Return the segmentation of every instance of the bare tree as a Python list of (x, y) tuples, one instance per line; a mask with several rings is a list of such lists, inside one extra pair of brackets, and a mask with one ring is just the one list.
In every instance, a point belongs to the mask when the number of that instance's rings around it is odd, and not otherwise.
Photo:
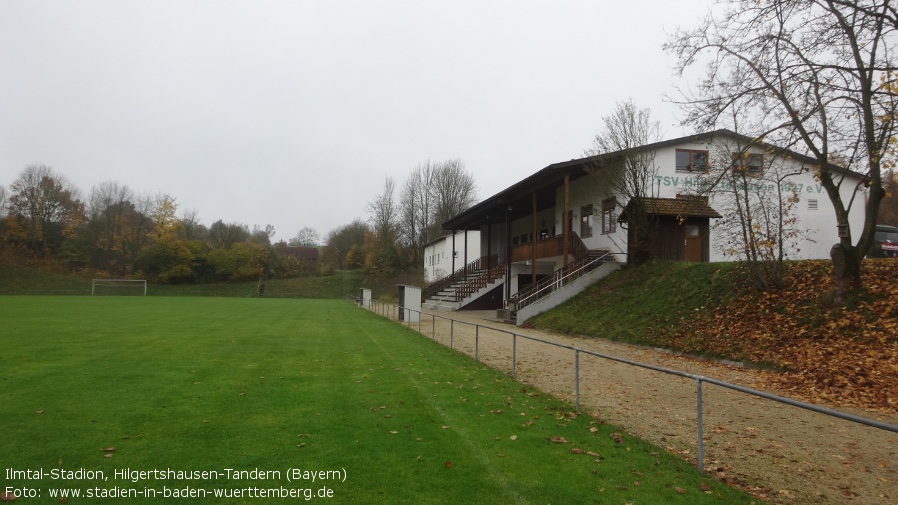
[(780, 289), (784, 286), (785, 263), (790, 253), (798, 252), (797, 239), (802, 238), (809, 239), (808, 230), (802, 229), (794, 210), (799, 201), (798, 186), (790, 180), (805, 171), (805, 167), (786, 158), (778, 150), (766, 148), (741, 137), (723, 137), (714, 139), (709, 165), (716, 169), (699, 176), (697, 186), (702, 193), (713, 195), (718, 205), (727, 209), (714, 226), (722, 240), (723, 253), (744, 262), (755, 284), (764, 291)]
[(8, 198), (8, 193), (5, 186), (0, 185), (0, 219), (4, 218), (7, 212)]
[(442, 223), (469, 208), (476, 202), (477, 195), (474, 177), (466, 170), (464, 162), (459, 159), (449, 159), (437, 165), (433, 178), (433, 182), (429, 185), (433, 192), (433, 225), (427, 236), (430, 241), (441, 235)]
[(386, 176), (384, 184), (383, 191), (367, 204), (366, 210), (369, 212), (373, 231), (379, 242), (383, 241), (391, 243), (395, 243), (397, 237), (398, 225), (398, 209), (395, 199), (395, 184), (391, 176)]
[(268, 224), (263, 228), (258, 225), (254, 225), (249, 237), (250, 241), (267, 247), (271, 245), (271, 239), (276, 235), (276, 231), (273, 225)]
[(382, 277), (390, 274), (400, 267), (402, 263), (398, 248), (398, 207), (395, 201), (395, 185), (393, 179), (387, 175), (382, 193), (378, 195), (368, 204), (367, 209), (370, 214), (370, 221), (372, 225), (373, 236), (365, 241), (364, 261), (366, 272)]
[(124, 239), (129, 221), (129, 214), (134, 213), (134, 206), (132, 202), (135, 196), (129, 188), (114, 181), (106, 181), (93, 187), (88, 199), (88, 205), (89, 227), (94, 248), (92, 259), (96, 267), (116, 269), (125, 252)]
[(6, 221), (8, 200), (8, 193), (4, 185), (0, 185), (0, 250), (4, 247), (6, 240), (7, 225)]
[(195, 209), (184, 209), (179, 218), (179, 222), (178, 233), (180, 238), (184, 240), (200, 240), (204, 238), (208, 231), (199, 219), (199, 211)]
[(239, 223), (225, 223), (221, 220), (218, 220), (209, 227), (209, 241), (212, 248), (219, 249), (228, 249), (238, 243), (246, 241), (250, 235), (249, 229), (245, 224)]
[(434, 173), (434, 164), (429, 161), (421, 163), (412, 172), (406, 180), (399, 198), (399, 229), (403, 243), (412, 251), (412, 261), (416, 264), (421, 263), (423, 256), (423, 249), (425, 244), (435, 237), (430, 237), (428, 231), (432, 228), (433, 216), (433, 193), (432, 188)]
[(655, 163), (655, 151), (642, 148), (647, 145), (660, 141), (661, 137), (660, 123), (651, 119), (651, 109), (639, 109), (632, 100), (618, 102), (611, 115), (603, 117), (603, 130), (595, 136), (592, 148), (585, 153), (590, 156), (612, 153), (618, 153), (614, 156), (598, 158), (593, 168), (601, 174), (595, 179), (600, 186), (599, 191), (608, 195), (619, 195), (628, 201), (617, 203), (627, 205), (629, 218), (627, 224), (629, 230), (628, 263), (641, 264), (651, 259), (650, 234), (652, 219), (646, 199), (657, 197), (654, 182), (660, 168)]
[(303, 227), (289, 242), (289, 246), (300, 247), (317, 247), (321, 241), (320, 236), (316, 230), (310, 227)]
[(444, 235), (442, 223), (467, 209), (476, 202), (476, 186), (473, 176), (466, 171), (464, 163), (458, 159), (452, 159), (442, 162), (433, 162), (429, 160), (419, 164), (409, 175), (402, 188), (399, 197), (397, 215), (397, 227), (400, 242), (409, 250), (412, 264), (422, 263), (424, 245)]
[[(896, 127), (896, 77), (892, 43), (898, 25), (889, 0), (778, 0), (759, 2), (752, 0), (729, 0), (717, 14), (711, 13), (695, 29), (675, 31), (664, 48), (677, 57), (679, 74), (702, 60), (708, 65), (694, 92), (684, 91), (678, 101), (687, 113), (686, 122), (705, 132), (727, 121), (727, 114), (738, 115), (742, 124), (741, 132), (776, 145), (808, 154), (816, 160), (816, 175), (832, 203), (841, 234), (831, 253), (838, 287), (834, 303), (843, 303), (847, 293), (861, 286), (861, 261), (873, 243), (877, 213), (884, 194), (881, 165)], [(848, 216), (853, 205), (865, 205), (864, 198), (857, 194), (854, 181), (843, 169), (857, 170), (868, 176), (863, 230), (850, 230)]]

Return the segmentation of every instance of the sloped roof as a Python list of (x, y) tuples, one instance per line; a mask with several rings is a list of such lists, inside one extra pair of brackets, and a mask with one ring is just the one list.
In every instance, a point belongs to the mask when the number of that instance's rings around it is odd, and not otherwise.
[[(518, 218), (532, 211), (532, 195), (537, 194), (537, 210), (554, 205), (555, 188), (561, 186), (565, 177), (572, 181), (589, 174), (593, 170), (624, 155), (625, 151), (618, 151), (552, 164), (523, 179), (444, 222), (442, 226), (444, 230), (479, 229), (480, 225), (491, 220), (495, 222)], [(726, 137), (738, 139), (743, 144), (752, 144), (768, 148), (806, 164), (814, 165), (818, 162), (812, 157), (765, 143), (727, 129), (719, 129), (713, 131), (657, 142), (640, 147), (639, 150), (653, 150), (683, 144), (707, 141), (716, 137)], [(864, 175), (840, 167), (832, 166), (836, 170), (862, 178)]]
[[(697, 197), (681, 197), (679, 198), (646, 198), (642, 199), (646, 206), (647, 213), (652, 215), (694, 217), (715, 218), (723, 217), (715, 210), (711, 207), (705, 199)], [(621, 213), (618, 219), (619, 222), (627, 222), (629, 219), (629, 214), (633, 212), (633, 208), (636, 204), (635, 199), (631, 199)]]

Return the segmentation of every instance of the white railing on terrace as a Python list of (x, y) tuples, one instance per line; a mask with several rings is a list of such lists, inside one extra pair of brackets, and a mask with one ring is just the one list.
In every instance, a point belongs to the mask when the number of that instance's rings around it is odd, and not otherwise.
[(534, 287), (526, 289), (509, 299), (509, 310), (517, 311), (546, 297), (557, 290), (562, 288), (581, 277), (596, 267), (613, 259), (614, 255), (610, 251), (598, 256), (585, 258), (555, 272), (550, 276), (538, 282)]

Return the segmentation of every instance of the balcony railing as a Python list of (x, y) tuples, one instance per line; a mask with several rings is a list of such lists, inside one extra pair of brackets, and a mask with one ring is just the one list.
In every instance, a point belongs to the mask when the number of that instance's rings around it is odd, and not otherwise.
[(565, 267), (556, 271), (551, 275), (517, 293), (510, 298), (508, 306), (510, 310), (517, 311), (548, 296), (552, 293), (568, 285), (604, 263), (613, 259), (613, 254), (607, 252), (599, 254), (591, 255), (571, 263)]
[(481, 257), (457, 270), (451, 274), (436, 281), (432, 284), (424, 289), (422, 293), (422, 299), (427, 299), (444, 289), (452, 285), (466, 280), (470, 276), (488, 267), (492, 267), (499, 263), (499, 255), (495, 254), (489, 257), (485, 256)]
[(497, 266), (492, 267), (482, 274), (460, 286), (455, 291), (455, 300), (459, 301), (463, 300), (472, 294), (477, 292), (484, 287), (505, 275), (505, 265), (500, 256)]
[[(511, 250), (511, 263), (528, 261), (533, 258), (532, 252), (535, 247), (537, 259), (561, 256), (563, 255), (563, 236), (552, 236), (529, 243), (514, 245)], [(572, 255), (576, 260), (582, 259), (588, 254), (588, 250), (576, 233), (571, 233), (569, 241), (568, 254)]]

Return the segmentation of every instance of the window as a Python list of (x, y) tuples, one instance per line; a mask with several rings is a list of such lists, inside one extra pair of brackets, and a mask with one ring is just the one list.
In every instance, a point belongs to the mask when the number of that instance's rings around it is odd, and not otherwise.
[(616, 230), (616, 216), (615, 212), (616, 206), (616, 202), (614, 198), (608, 198), (602, 201), (602, 233), (605, 234), (614, 233)]
[(592, 204), (581, 207), (580, 218), (581, 222), (580, 237), (585, 238), (592, 237), (593, 231), (593, 205)]
[(763, 172), (763, 155), (755, 153), (733, 153), (733, 167), (734, 171), (741, 172), (751, 175), (761, 175)]
[(677, 149), (676, 152), (676, 171), (697, 172), (705, 172), (708, 168), (708, 151)]

